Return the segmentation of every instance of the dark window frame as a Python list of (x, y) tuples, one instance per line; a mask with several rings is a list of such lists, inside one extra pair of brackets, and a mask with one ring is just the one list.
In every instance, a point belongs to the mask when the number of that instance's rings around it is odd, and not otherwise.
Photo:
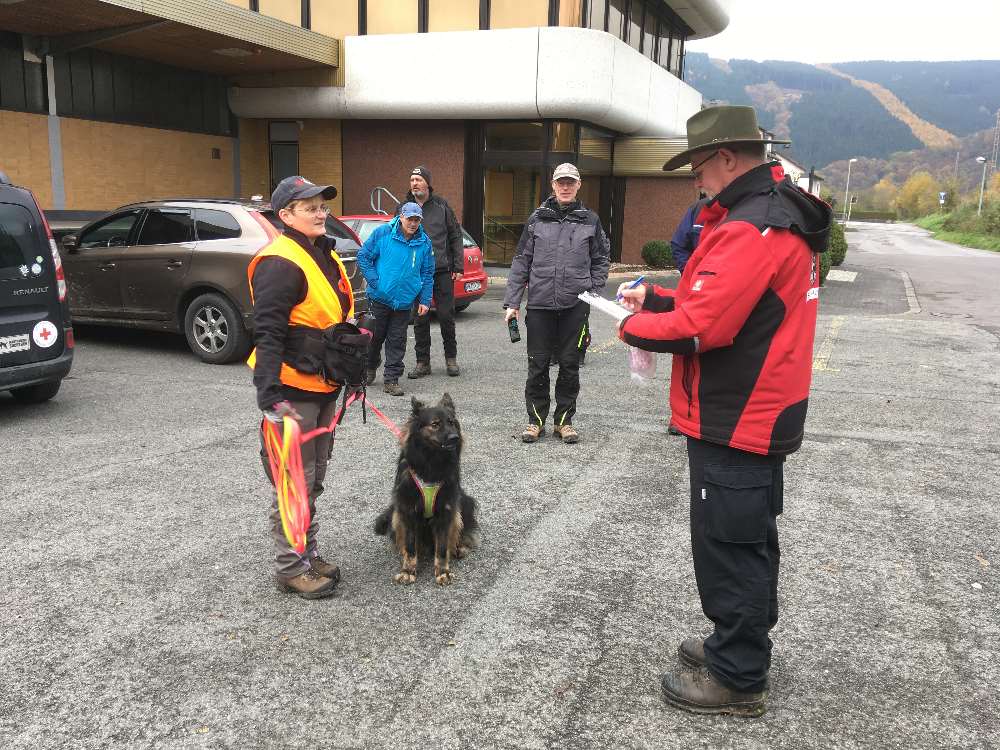
[(253, 12), (259, 12), (259, 0), (249, 0), (249, 10)]
[(429, 29), (429, 0), (418, 0), (418, 30), (417, 28), (418, 33), (427, 33)]
[(367, 34), (367, 0), (358, 0), (358, 36)]
[(491, 9), (490, 4), (490, 0), (480, 0), (480, 13), (479, 26), (480, 30), (490, 30), (490, 15)]
[(301, 27), (305, 29), (311, 29), (311, 0), (301, 0)]

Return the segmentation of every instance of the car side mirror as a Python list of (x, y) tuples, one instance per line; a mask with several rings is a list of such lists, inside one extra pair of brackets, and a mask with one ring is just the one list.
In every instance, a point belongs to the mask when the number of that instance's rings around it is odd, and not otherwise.
[(75, 252), (79, 247), (79, 238), (75, 235), (70, 234), (63, 237), (62, 244), (64, 249), (69, 252)]

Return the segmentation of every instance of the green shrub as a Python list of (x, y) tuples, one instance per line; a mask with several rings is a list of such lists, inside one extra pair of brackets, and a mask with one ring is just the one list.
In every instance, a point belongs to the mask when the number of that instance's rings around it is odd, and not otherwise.
[(830, 264), (833, 266), (840, 266), (845, 258), (847, 250), (847, 244), (844, 232), (844, 228), (841, 224), (834, 222), (831, 228), (828, 253), (830, 257)]
[(674, 265), (671, 247), (669, 243), (661, 240), (653, 240), (644, 244), (641, 251), (642, 258), (647, 265), (654, 268), (666, 268)]
[(831, 267), (831, 263), (830, 252), (828, 251), (820, 254), (820, 286), (824, 285), (828, 273)]

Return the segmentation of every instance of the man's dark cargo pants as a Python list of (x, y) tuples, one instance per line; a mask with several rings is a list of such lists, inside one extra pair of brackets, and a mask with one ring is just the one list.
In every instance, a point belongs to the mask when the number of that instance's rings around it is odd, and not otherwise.
[(778, 620), (777, 586), (780, 555), (776, 519), (783, 509), (783, 456), (764, 456), (690, 438), (688, 444), (690, 479), (690, 525), (695, 574), (704, 613), (715, 624), (715, 631), (704, 641), (707, 668), (720, 682), (736, 690), (748, 692), (764, 690), (770, 665), (771, 643), (768, 633)]
[(571, 424), (576, 410), (576, 400), (580, 390), (578, 341), (590, 306), (582, 300), (573, 307), (559, 310), (532, 308), (526, 309), (525, 322), (527, 334), (528, 374), (525, 390), (526, 408), (530, 422), (544, 426), (550, 407), (550, 390), (549, 363), (555, 352), (559, 366), (555, 389), (556, 406), (553, 415), (553, 424)]

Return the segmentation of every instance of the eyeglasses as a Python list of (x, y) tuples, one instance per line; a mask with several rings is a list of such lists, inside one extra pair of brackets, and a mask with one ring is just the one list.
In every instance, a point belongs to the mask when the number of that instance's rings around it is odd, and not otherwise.
[(712, 155), (708, 157), (701, 162), (695, 167), (692, 163), (692, 173), (695, 180), (702, 180), (702, 169), (706, 163), (707, 163), (717, 156), (719, 155), (720, 151), (715, 151)]
[(311, 208), (302, 208), (296, 207), (292, 212), (298, 212), (305, 215), (316, 215), (321, 214), (326, 215), (330, 213), (331, 211), (330, 207), (322, 203), (320, 206)]

